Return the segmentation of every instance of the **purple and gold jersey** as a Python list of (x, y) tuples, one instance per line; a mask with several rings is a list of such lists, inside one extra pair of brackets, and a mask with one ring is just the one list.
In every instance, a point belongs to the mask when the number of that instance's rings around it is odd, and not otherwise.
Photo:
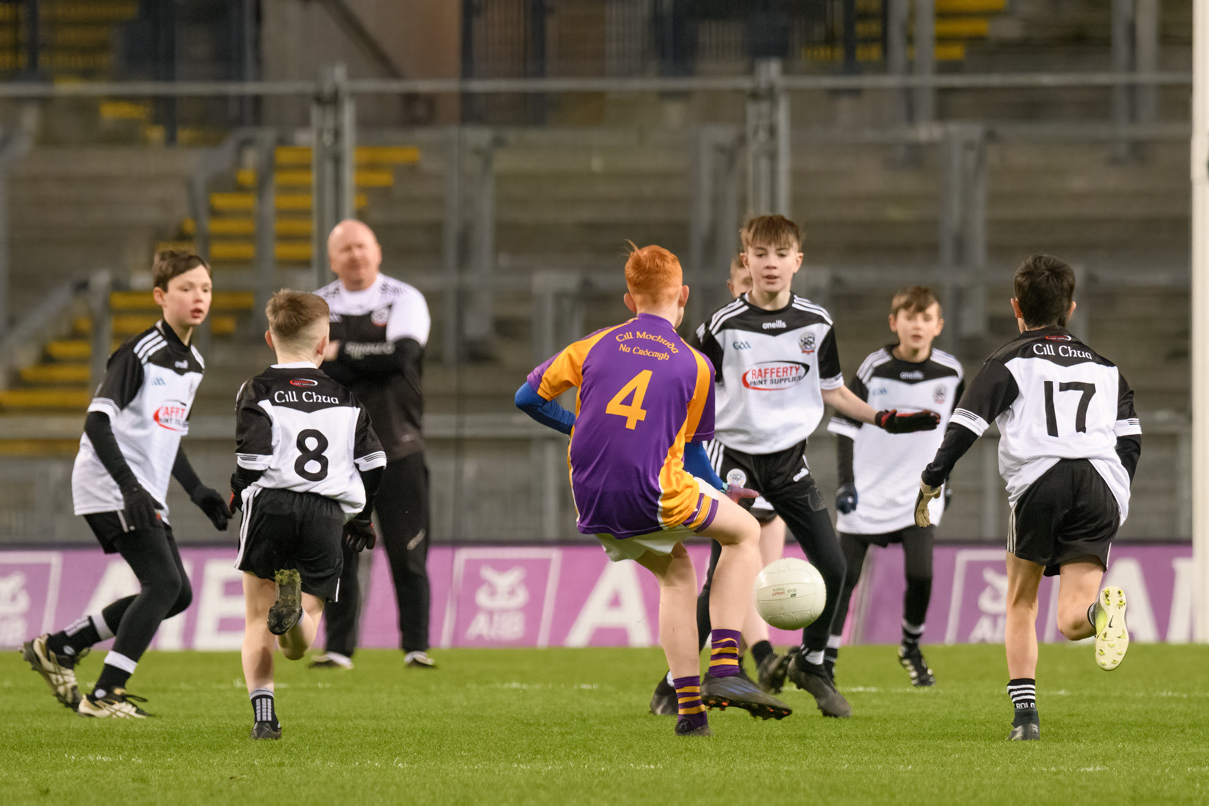
[(539, 396), (550, 401), (573, 386), (578, 388), (575, 407), (576, 418), (568, 453), (572, 489), (578, 514), (578, 529), (585, 534), (609, 534), (622, 539), (684, 525), (697, 530), (706, 527), (716, 512), (717, 501), (701, 493), (696, 479), (683, 469), (684, 445), (710, 439), (714, 431), (714, 369), (706, 357), (684, 343), (668, 320), (651, 314), (640, 314), (624, 324), (601, 330), (572, 344), (532, 371), (526, 380)]

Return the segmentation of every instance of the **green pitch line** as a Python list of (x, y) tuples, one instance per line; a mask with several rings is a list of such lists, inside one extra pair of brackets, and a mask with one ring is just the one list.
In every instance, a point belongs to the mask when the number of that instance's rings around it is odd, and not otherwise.
[[(303, 663), (279, 662), (278, 710), (285, 732), (281, 742), (250, 741), (251, 714), (236, 653), (148, 653), (130, 685), (157, 718), (139, 722), (81, 719), (57, 704), (40, 678), (12, 651), (0, 656), (0, 803), (128, 803), (351, 804), (574, 804), (899, 803), (1204, 803), (1209, 797), (1205, 734), (1209, 719), (1209, 647), (1135, 645), (1121, 668), (1108, 674), (1095, 667), (1089, 646), (1042, 646), (1038, 682), (1042, 741), (1008, 744), (1011, 715), (1001, 646), (924, 647), (938, 680), (935, 689), (913, 690), (891, 646), (845, 648), (837, 681), (855, 709), (852, 720), (824, 720), (807, 694), (791, 689), (783, 697), (797, 712), (781, 722), (758, 722), (741, 711), (711, 712), (713, 739), (676, 739), (671, 718), (649, 716), (646, 705), (664, 664), (659, 650), (437, 650), (438, 671), (405, 670), (400, 652), (360, 651), (354, 671), (309, 671)], [(82, 663), (81, 678), (91, 684), (101, 666), (100, 652)]]

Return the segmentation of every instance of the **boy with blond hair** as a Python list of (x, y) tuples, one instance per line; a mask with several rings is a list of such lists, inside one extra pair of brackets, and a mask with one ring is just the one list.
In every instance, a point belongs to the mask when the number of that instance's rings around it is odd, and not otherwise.
[[(758, 523), (732, 500), (752, 492), (736, 488), (721, 493), (722, 482), (712, 473), (702, 443), (714, 434), (713, 369), (708, 360), (676, 334), (689, 293), (677, 257), (656, 245), (632, 250), (625, 268), (628, 290), (623, 299), (636, 318), (578, 340), (536, 368), (517, 392), (516, 404), (538, 421), (571, 436), (568, 453), (579, 531), (596, 536), (611, 561), (635, 560), (657, 577), (660, 588), (659, 631), (678, 700), (677, 736), (712, 736), (704, 708), (737, 706), (763, 718), (788, 716), (792, 710), (738, 674), (740, 631), (760, 564)], [(695, 569), (682, 541), (702, 534), (722, 544), (710, 604), (714, 638), (708, 674), (699, 678), (699, 648), (695, 614), (697, 590)], [(577, 386), (575, 414), (559, 407), (554, 398)]]
[(741, 231), (745, 262), (751, 275), (752, 289), (713, 314), (697, 331), (697, 344), (717, 369), (717, 441), (723, 446), (719, 472), (730, 484), (754, 487), (771, 504), (824, 579), (827, 596), (819, 618), (804, 630), (802, 647), (766, 674), (768, 688), (778, 692), (786, 676), (813, 696), (823, 716), (850, 717), (852, 707), (836, 689), (823, 661), (846, 567), (823, 498), (810, 473), (805, 454), (807, 439), (821, 420), (826, 404), (857, 422), (870, 423), (893, 434), (935, 429), (939, 419), (932, 411), (900, 415), (894, 410), (876, 411), (844, 386), (831, 318), (824, 308), (792, 293), (791, 282), (803, 262), (799, 227), (781, 215), (768, 215), (751, 219)]
[[(125, 686), (162, 621), (183, 611), (192, 601), (192, 592), (168, 518), (167, 493), (170, 478), (175, 478), (220, 532), (227, 528), (230, 513), (223, 495), (201, 483), (181, 448), (194, 396), (204, 373), (203, 357), (191, 343), (192, 332), (206, 319), (212, 296), (211, 270), (199, 256), (182, 251), (164, 251), (155, 255), (152, 298), (163, 310), (163, 319), (122, 345), (109, 358), (106, 373), (90, 405), (72, 475), (74, 512), (84, 517), (106, 554), (120, 553), (138, 580), (141, 592), (116, 601), (53, 634), (45, 634), (23, 644), (22, 655), (45, 680), (59, 702), (85, 717), (143, 718), (149, 715), (137, 705), (143, 699), (127, 693)], [(95, 643), (115, 638), (93, 691), (81, 698), (76, 679), (76, 664)]]
[[(913, 474), (928, 464), (942, 440), (941, 430), (894, 438), (837, 414), (827, 428), (837, 436), (837, 463), (839, 486), (836, 495), (837, 525), (847, 569), (824, 661), (832, 669), (836, 663), (851, 596), (859, 581), (869, 545), (902, 544), (906, 585), (899, 659), (915, 687), (934, 686), (935, 678), (920, 649), (931, 592), (934, 531), (947, 504), (948, 493), (930, 507), (933, 525), (918, 527), (913, 519), (917, 489)], [(901, 410), (932, 411), (940, 416), (940, 429), (945, 427), (964, 388), (962, 366), (956, 358), (931, 346), (943, 328), (940, 303), (930, 289), (917, 286), (900, 290), (892, 299), (889, 326), (897, 341), (866, 356), (849, 387), (858, 398)]]
[(273, 296), (266, 307), (269, 329), (264, 336), (279, 362), (241, 386), (237, 400), (237, 470), (231, 481), (233, 500), (244, 510), (236, 567), (243, 571), (246, 617), (242, 656), (243, 669), (254, 712), (253, 739), (280, 739), (282, 730), (276, 714), (273, 678), (275, 645), (289, 660), (300, 660), (313, 643), (325, 602), (338, 599), (342, 562), (341, 538), (356, 551), (373, 547), (375, 538), (369, 515), (386, 459), (363, 405), (346, 389), (319, 370), (328, 341), (329, 308), (325, 300), (313, 294), (282, 289)]

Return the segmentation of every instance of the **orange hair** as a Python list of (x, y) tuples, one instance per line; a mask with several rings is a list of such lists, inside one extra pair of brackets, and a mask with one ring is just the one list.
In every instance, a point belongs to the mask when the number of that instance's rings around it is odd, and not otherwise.
[(631, 251), (625, 266), (625, 272), (628, 290), (634, 298), (648, 304), (662, 305), (676, 298), (682, 285), (683, 275), (681, 266), (675, 255), (660, 246), (654, 245), (638, 248), (631, 242)]

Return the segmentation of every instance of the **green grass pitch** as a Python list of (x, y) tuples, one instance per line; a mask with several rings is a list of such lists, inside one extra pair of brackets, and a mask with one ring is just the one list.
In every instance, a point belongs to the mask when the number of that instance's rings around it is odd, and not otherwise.
[[(1007, 678), (1001, 646), (924, 647), (939, 682), (932, 690), (912, 690), (891, 646), (845, 648), (838, 671), (840, 687), (853, 704), (854, 718), (840, 721), (821, 718), (806, 693), (788, 689), (784, 696), (797, 711), (782, 722), (760, 722), (737, 710), (710, 713), (713, 739), (678, 739), (671, 718), (649, 716), (646, 705), (664, 662), (658, 649), (453, 650), (436, 652), (439, 670), (406, 670), (399, 651), (358, 652), (355, 671), (310, 671), (301, 663), (278, 663), (278, 703), (285, 736), (278, 742), (249, 740), (251, 713), (235, 653), (148, 653), (131, 685), (158, 718), (142, 721), (81, 719), (57, 704), (40, 678), (13, 651), (0, 658), (0, 803), (277, 803), (364, 806), (375, 803), (468, 804), (553, 803), (595, 804), (880, 803), (1128, 804), (1208, 803), (1209, 646), (1134, 645), (1121, 669), (1107, 674), (1093, 664), (1090, 646), (1042, 646), (1039, 683), (1042, 741), (1007, 743), (1011, 714), (1004, 687)], [(81, 678), (91, 683), (101, 662), (95, 655), (83, 662)]]

